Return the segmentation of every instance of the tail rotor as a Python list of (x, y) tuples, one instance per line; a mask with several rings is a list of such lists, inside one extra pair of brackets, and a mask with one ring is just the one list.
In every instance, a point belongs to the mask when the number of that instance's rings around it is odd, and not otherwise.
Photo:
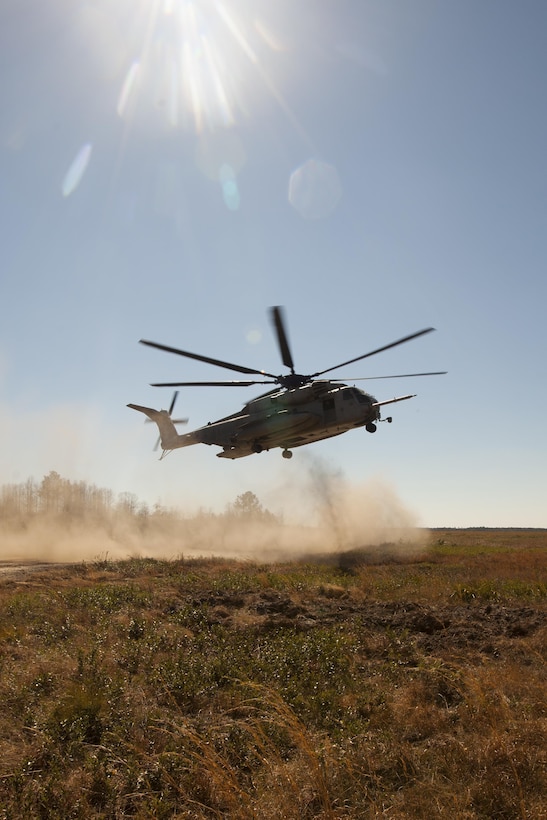
[[(174, 424), (184, 424), (188, 423), (188, 418), (184, 418), (172, 419), (172, 415), (179, 392), (180, 391), (175, 391), (168, 412), (168, 414)], [(155, 453), (158, 449), (161, 442), (161, 436), (159, 436), (153, 449)], [(153, 421), (151, 418), (146, 418), (144, 423), (149, 423)]]

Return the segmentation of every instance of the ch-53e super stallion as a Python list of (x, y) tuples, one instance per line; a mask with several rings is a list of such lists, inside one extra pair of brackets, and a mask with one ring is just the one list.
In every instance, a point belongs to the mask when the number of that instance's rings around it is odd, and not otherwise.
[[(336, 365), (310, 374), (296, 374), (281, 307), (272, 307), (271, 317), (283, 363), (291, 372), (285, 375), (277, 375), (186, 351), (142, 339), (142, 344), (243, 374), (260, 376), (260, 379), (229, 381), (174, 382), (151, 385), (162, 387), (233, 386), (276, 385), (273, 389), (251, 400), (240, 410), (188, 433), (179, 434), (175, 425), (186, 419), (174, 420), (172, 414), (178, 391), (174, 395), (169, 410), (158, 410), (134, 404), (127, 406), (143, 413), (158, 425), (163, 457), (173, 450), (199, 443), (218, 446), (222, 450), (215, 455), (222, 458), (235, 459), (281, 447), (283, 458), (292, 458), (292, 449), (363, 427), (370, 433), (375, 433), (379, 421), (392, 422), (391, 416), (381, 420), (380, 410), (383, 406), (413, 398), (415, 394), (405, 395), (382, 401), (363, 391), (340, 381), (321, 377), (337, 369), (369, 357), (431, 332), (434, 328), (426, 328), (369, 352)], [(419, 376), (442, 375), (447, 371), (401, 374), (393, 376), (365, 377), (344, 380), (353, 381), (376, 378), (398, 378)]]

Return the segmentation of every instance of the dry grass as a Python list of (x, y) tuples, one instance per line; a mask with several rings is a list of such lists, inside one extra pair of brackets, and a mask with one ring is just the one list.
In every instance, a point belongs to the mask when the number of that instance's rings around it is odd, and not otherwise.
[(0, 583), (0, 818), (260, 818), (446, 818), (538, 820), (547, 817), (546, 687), (547, 608), (545, 531), (432, 531), (426, 553), (405, 563), (389, 560), (389, 550), (333, 556), (331, 561), (263, 565), (217, 560), (164, 562), (151, 560), (103, 561), (3, 577)]

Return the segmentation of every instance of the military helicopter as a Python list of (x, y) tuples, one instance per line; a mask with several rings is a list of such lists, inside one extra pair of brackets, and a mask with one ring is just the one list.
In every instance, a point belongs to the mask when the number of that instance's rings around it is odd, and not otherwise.
[[(178, 391), (174, 396), (169, 410), (158, 410), (134, 404), (126, 405), (144, 414), (158, 425), (163, 457), (173, 450), (200, 443), (222, 447), (216, 455), (221, 458), (236, 459), (281, 447), (283, 458), (292, 458), (292, 449), (363, 427), (370, 433), (375, 433), (379, 421), (393, 422), (391, 416), (381, 420), (380, 407), (413, 398), (415, 394), (405, 395), (382, 401), (359, 389), (336, 380), (320, 377), (337, 369), (385, 351), (431, 332), (434, 328), (426, 328), (369, 352), (336, 365), (310, 374), (297, 374), (289, 345), (282, 307), (271, 307), (271, 317), (283, 364), (291, 371), (285, 375), (277, 375), (142, 339), (140, 343), (154, 348), (244, 374), (262, 377), (258, 379), (231, 381), (174, 382), (151, 384), (160, 387), (183, 387), (210, 386), (247, 387), (257, 385), (276, 385), (273, 389), (246, 403), (241, 410), (185, 434), (179, 434), (175, 425), (183, 420), (173, 420), (172, 414)], [(437, 375), (443, 375), (446, 371), (359, 378), (350, 381)]]

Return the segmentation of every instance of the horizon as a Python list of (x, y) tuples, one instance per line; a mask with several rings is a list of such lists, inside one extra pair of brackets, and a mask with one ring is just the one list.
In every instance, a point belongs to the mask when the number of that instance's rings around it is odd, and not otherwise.
[[(31, 482), (39, 493), (41, 483), (47, 478), (53, 475), (63, 482), (68, 482), (76, 487), (82, 484), (99, 492), (111, 495), (110, 503), (114, 511), (117, 506), (127, 505), (130, 498), (134, 511), (130, 514), (136, 518), (143, 515), (150, 516), (167, 514), (186, 519), (204, 516), (222, 517), (233, 513), (234, 503), (248, 492), (259, 502), (261, 511), (268, 515), (273, 515), (274, 520), (270, 523), (274, 526), (304, 526), (302, 521), (292, 520), (286, 521), (282, 508), (273, 511), (263, 504), (261, 498), (250, 489), (238, 494), (221, 509), (212, 507), (200, 507), (196, 509), (189, 509), (179, 506), (164, 506), (159, 501), (151, 502), (142, 499), (130, 491), (123, 491), (114, 492), (111, 488), (97, 485), (93, 482), (82, 480), (75, 481), (52, 470), (38, 480), (31, 476), (20, 482), (0, 484), (0, 512), (4, 502), (10, 498), (6, 491), (10, 488), (23, 488)], [(546, 531), (547, 527), (515, 525), (494, 526), (481, 524), (453, 525), (444, 524), (430, 525), (422, 522), (412, 523), (406, 522), (404, 527), (410, 530), (442, 531), (447, 530), (477, 530)], [(50, 515), (71, 518), (71, 512), (51, 513)], [(316, 520), (315, 523), (306, 523), (305, 526), (320, 527), (322, 522)], [(37, 510), (34, 515), (48, 515), (47, 511)], [(384, 530), (389, 532), (390, 526), (385, 525)], [(321, 517), (321, 513), (316, 511), (315, 517)], [(80, 520), (85, 521), (85, 513)], [(76, 519), (81, 516), (75, 514)]]

